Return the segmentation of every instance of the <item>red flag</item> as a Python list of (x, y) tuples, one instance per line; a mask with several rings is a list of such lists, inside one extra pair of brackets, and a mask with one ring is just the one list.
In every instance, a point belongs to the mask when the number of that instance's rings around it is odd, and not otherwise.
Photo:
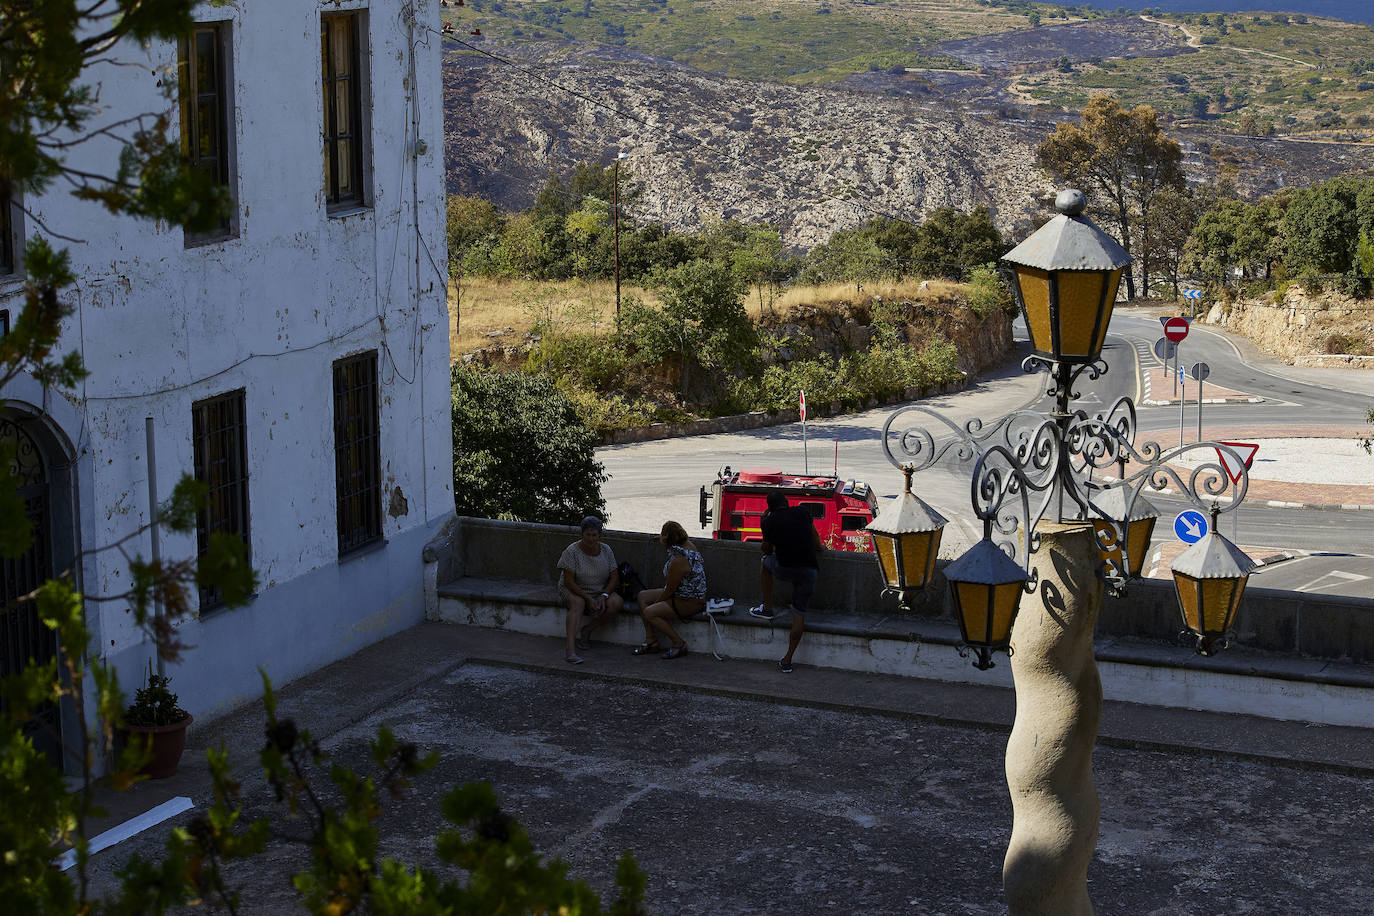
[(800, 390), (800, 396), (799, 409), (801, 421), (805, 422), (807, 415), (806, 401), (805, 397), (804, 390)]

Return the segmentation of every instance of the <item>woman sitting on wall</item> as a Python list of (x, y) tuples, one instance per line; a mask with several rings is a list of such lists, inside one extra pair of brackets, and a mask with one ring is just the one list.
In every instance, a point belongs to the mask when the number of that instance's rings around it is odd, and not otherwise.
[(664, 567), (665, 584), (663, 588), (643, 590), (638, 594), (638, 601), (645, 627), (645, 641), (632, 651), (637, 655), (656, 653), (661, 650), (655, 630), (669, 638), (671, 647), (661, 655), (666, 659), (675, 659), (688, 653), (687, 645), (673, 627), (674, 620), (684, 620), (705, 610), (706, 578), (703, 558), (689, 539), (685, 529), (675, 521), (668, 521), (663, 526), (658, 540), (667, 547), (668, 559)]
[(589, 636), (592, 631), (613, 619), (623, 606), (623, 601), (617, 592), (619, 581), (616, 559), (609, 546), (601, 543), (602, 521), (594, 514), (582, 519), (580, 539), (567, 547), (560, 557), (557, 567), (561, 572), (558, 585), (559, 596), (568, 608), (566, 623), (566, 661), (570, 664), (580, 664), (584, 661), (576, 651), (590, 648)]

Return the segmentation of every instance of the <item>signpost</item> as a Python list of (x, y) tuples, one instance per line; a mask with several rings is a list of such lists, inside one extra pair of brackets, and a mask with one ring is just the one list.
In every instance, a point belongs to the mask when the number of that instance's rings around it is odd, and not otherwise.
[(802, 425), (803, 439), (804, 467), (804, 473), (809, 473), (809, 462), (807, 454), (806, 420), (807, 414), (806, 403), (804, 389), (800, 389), (799, 408), (800, 420)]
[(1165, 369), (1166, 375), (1169, 373), (1171, 360), (1175, 358), (1177, 351), (1177, 344), (1165, 338), (1161, 337), (1155, 343), (1153, 347), (1153, 351), (1158, 358), (1163, 360)]
[[(1239, 456), (1244, 469), (1250, 468), (1259, 447), (1257, 443), (1249, 443), (1229, 441), (1221, 441), (1220, 445), (1233, 449)], [(1218, 457), (1231, 481), (1235, 483), (1239, 481), (1242, 471), (1242, 467), (1236, 464), (1236, 458), (1221, 448), (1216, 449)]]
[(1176, 343), (1180, 342), (1187, 337), (1189, 330), (1189, 324), (1187, 319), (1182, 317), (1161, 318), (1166, 338)]
[(1202, 441), (1202, 417), (1203, 383), (1210, 374), (1210, 367), (1205, 363), (1200, 362), (1193, 365), (1190, 370), (1191, 377), (1198, 382), (1197, 404), (1198, 408), (1198, 441)]
[(1197, 289), (1187, 289), (1182, 294), (1184, 299), (1189, 300), (1188, 304), (1191, 315), (1196, 313), (1196, 306), (1202, 295), (1202, 291)]
[(1209, 527), (1208, 518), (1202, 513), (1192, 508), (1179, 513), (1174, 521), (1174, 530), (1177, 538), (1187, 544), (1192, 544), (1198, 542), (1208, 533)]

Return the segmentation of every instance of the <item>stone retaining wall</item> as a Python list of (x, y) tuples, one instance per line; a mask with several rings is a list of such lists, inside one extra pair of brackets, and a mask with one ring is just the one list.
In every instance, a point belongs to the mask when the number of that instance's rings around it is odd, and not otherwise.
[[(1250, 588), (1245, 593), (1234, 643), (1243, 647), (1300, 656), (1365, 663), (1374, 662), (1374, 600)], [(580, 536), (577, 528), (461, 517), (447, 534), (425, 547), (426, 590), (464, 576), (555, 583), (555, 563), (562, 550)], [(1131, 583), (1126, 597), (1105, 599), (1096, 630), (1099, 637), (1135, 637), (1177, 646), (1181, 625), (1172, 581), (1147, 579)], [(884, 597), (876, 562), (870, 554), (825, 552), (813, 607), (818, 615), (830, 612), (892, 616), (900, 613), (893, 597)], [(742, 609), (759, 600), (759, 550), (755, 544), (701, 539), (695, 542), (705, 557), (711, 596), (731, 596)], [(665, 555), (655, 535), (607, 530), (603, 538), (620, 561), (629, 561), (650, 586), (659, 583)], [(936, 581), (916, 597), (917, 616), (953, 620), (946, 579), (937, 571)]]

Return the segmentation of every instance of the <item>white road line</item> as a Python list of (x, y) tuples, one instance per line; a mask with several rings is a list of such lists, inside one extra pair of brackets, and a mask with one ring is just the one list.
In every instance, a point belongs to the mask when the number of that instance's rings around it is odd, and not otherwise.
[[(175, 797), (100, 834), (89, 841), (88, 853), (92, 855), (112, 846), (116, 845), (193, 807), (189, 797)], [(72, 867), (76, 862), (76, 851), (72, 849), (65, 852), (54, 861), (64, 871)]]

